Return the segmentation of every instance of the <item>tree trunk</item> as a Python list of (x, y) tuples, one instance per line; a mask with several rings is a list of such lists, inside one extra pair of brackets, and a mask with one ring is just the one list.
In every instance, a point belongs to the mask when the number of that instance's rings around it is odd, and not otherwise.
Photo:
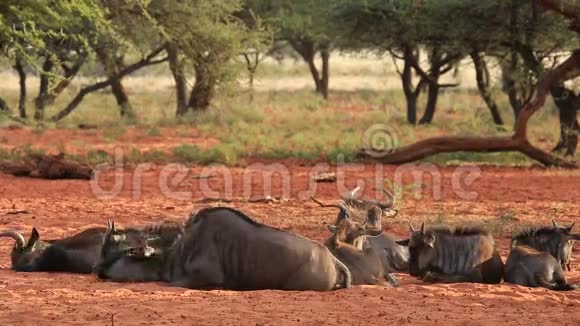
[(194, 67), (195, 71), (196, 79), (189, 98), (188, 107), (195, 111), (202, 110), (206, 110), (209, 106), (212, 99), (214, 95), (216, 82), (214, 74), (206, 67), (202, 64), (195, 64)]
[(322, 67), (322, 76), (317, 68), (314, 60), (316, 51), (315, 44), (313, 41), (307, 40), (290, 40), (290, 43), (295, 51), (299, 53), (308, 66), (315, 84), (316, 92), (322, 95), (326, 99), (328, 96), (329, 64), (329, 57), (330, 53), (328, 44), (321, 45)]
[(112, 71), (109, 77), (111, 78), (111, 89), (114, 96), (119, 107), (121, 117), (130, 120), (134, 120), (136, 117), (126, 92), (122, 83), (122, 77), (119, 76), (119, 72), (124, 68), (124, 58), (121, 56), (113, 59)]
[[(432, 122), (436, 109), (440, 86), (435, 83), (429, 83), (428, 88), (427, 101), (425, 111), (423, 116), (419, 122), (419, 124), (428, 124), (432, 123)], [(433, 76), (434, 80), (438, 80), (439, 76)]]
[(19, 55), (15, 61), (14, 68), (17, 72), (19, 76), (20, 93), (19, 96), (19, 104), (18, 109), (20, 118), (27, 119), (26, 108), (26, 98), (27, 94), (26, 83), (26, 74), (22, 60), (22, 59)]
[(35, 108), (34, 119), (38, 121), (43, 121), (45, 113), (45, 108), (49, 103), (51, 97), (49, 93), (49, 78), (48, 74), (53, 70), (54, 64), (50, 57), (47, 56), (43, 65), (41, 74), (40, 79), (39, 92), (35, 100)]
[(411, 162), (439, 153), (466, 151), (483, 152), (494, 152), (517, 151), (547, 166), (556, 166), (576, 168), (577, 164), (558, 157), (533, 146), (527, 139), (527, 124), (532, 115), (544, 105), (548, 94), (554, 85), (560, 84), (571, 72), (576, 71), (580, 68), (580, 49), (577, 49), (570, 57), (553, 69), (543, 74), (537, 83), (534, 94), (521, 111), (517, 118), (512, 137), (465, 137), (459, 136), (437, 137), (427, 139), (399, 148), (379, 153), (374, 148), (366, 148), (359, 151), (358, 155), (367, 158), (378, 160), (384, 164), (398, 164)]
[(480, 95), (486, 104), (489, 109), (492, 116), (493, 120), (496, 125), (503, 125), (504, 123), (500, 113), (497, 105), (491, 94), (490, 89), (490, 82), (489, 71), (486, 63), (478, 51), (474, 49), (470, 55), (474, 64), (476, 73), (476, 79), (477, 85)]
[(322, 62), (322, 74), (320, 82), (321, 86), (321, 93), (325, 99), (328, 99), (329, 85), (329, 63), (330, 49), (328, 44), (325, 44), (321, 46), (321, 50), (320, 50)]
[(403, 58), (404, 62), (403, 71), (400, 73), (401, 77), (402, 86), (406, 100), (407, 108), (407, 120), (410, 124), (415, 125), (417, 118), (417, 102), (422, 86), (421, 82), (415, 89), (413, 83), (413, 74), (411, 60), (418, 60), (417, 55), (412, 47), (406, 46), (403, 52)]
[[(108, 87), (112, 84), (112, 78), (108, 78), (107, 80), (95, 83), (80, 89), (73, 99), (60, 111), (51, 117), (51, 121), (56, 122), (61, 120), (70, 114), (82, 101), (87, 94)], [(146, 66), (157, 64), (167, 61), (167, 57), (155, 60), (154, 58), (165, 49), (165, 44), (155, 49), (144, 58), (136, 62), (125, 67), (119, 72), (117, 77), (121, 78)]]
[(67, 58), (58, 58), (61, 62), (60, 67), (64, 73), (62, 77), (55, 85), (51, 85), (51, 81), (47, 73), (53, 72), (54, 64), (51, 59), (47, 57), (43, 66), (43, 71), (41, 75), (39, 94), (35, 100), (36, 109), (34, 119), (40, 121), (44, 120), (44, 114), (46, 106), (52, 104), (58, 95), (60, 95), (70, 84), (72, 80), (76, 75), (87, 58), (87, 53), (78, 53), (76, 59), (71, 67), (67, 66), (65, 62)]
[(574, 156), (578, 142), (578, 136), (580, 132), (580, 127), (577, 118), (577, 111), (580, 110), (580, 96), (574, 94), (574, 92), (561, 85), (552, 88), (551, 93), (555, 103), (559, 110), (560, 132), (560, 138), (553, 151), (554, 152), (562, 153), (567, 156)]
[(176, 98), (176, 116), (182, 116), (186, 114), (188, 110), (187, 95), (187, 91), (186, 89), (187, 85), (182, 62), (179, 59), (179, 54), (177, 46), (174, 44), (168, 44), (167, 48), (169, 65), (171, 71), (175, 82)]
[(441, 73), (442, 63), (441, 65), (442, 56), (438, 48), (434, 48), (431, 54), (430, 59), (430, 81), (428, 82), (428, 86), (427, 101), (424, 114), (418, 124), (429, 124), (432, 122), (436, 109), (439, 92), (440, 87), (438, 83)]

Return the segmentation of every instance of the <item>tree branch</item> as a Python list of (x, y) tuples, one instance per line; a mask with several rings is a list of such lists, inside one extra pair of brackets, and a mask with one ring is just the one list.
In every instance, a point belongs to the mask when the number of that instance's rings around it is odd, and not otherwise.
[(165, 44), (157, 48), (141, 60), (125, 67), (116, 75), (105, 80), (82, 88), (66, 107), (51, 118), (53, 122), (59, 121), (70, 114), (78, 105), (87, 94), (110, 86), (115, 79), (119, 79), (144, 67), (164, 62), (168, 60), (168, 56), (155, 60), (153, 59), (166, 48)]
[(545, 104), (546, 98), (552, 86), (558, 83), (571, 73), (576, 73), (580, 68), (580, 49), (575, 51), (568, 59), (555, 68), (543, 74), (536, 86), (535, 96), (522, 109), (516, 122), (514, 134), (510, 137), (469, 137), (455, 136), (430, 138), (397, 149), (393, 151), (380, 153), (372, 149), (363, 149), (358, 152), (360, 156), (374, 159), (386, 164), (397, 164), (415, 161), (435, 154), (461, 151), (478, 152), (495, 152), (518, 151), (547, 166), (578, 167), (575, 163), (558, 157), (542, 150), (530, 144), (527, 138), (527, 123), (531, 116)]

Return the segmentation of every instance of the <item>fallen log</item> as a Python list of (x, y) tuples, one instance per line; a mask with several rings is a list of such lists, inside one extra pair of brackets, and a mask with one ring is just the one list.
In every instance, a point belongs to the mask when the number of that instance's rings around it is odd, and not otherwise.
[(84, 164), (74, 161), (65, 159), (64, 154), (52, 155), (47, 155), (31, 154), (30, 160), (22, 162), (0, 162), (0, 171), (4, 173), (16, 176), (24, 176), (48, 179), (79, 179), (90, 180), (93, 176), (94, 172), (92, 168)]

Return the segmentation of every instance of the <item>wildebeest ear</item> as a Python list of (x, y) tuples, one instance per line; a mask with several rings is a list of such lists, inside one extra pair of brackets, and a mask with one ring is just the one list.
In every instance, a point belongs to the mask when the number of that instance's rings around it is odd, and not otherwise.
[(336, 233), (338, 230), (338, 226), (329, 224), (327, 226), (328, 230), (332, 233)]
[(30, 247), (34, 245), (39, 239), (39, 233), (37, 229), (33, 227), (31, 234), (27, 243), (27, 247)]
[(572, 239), (576, 241), (580, 241), (580, 234), (572, 234), (570, 235), (571, 239)]
[(349, 219), (348, 210), (345, 203), (344, 202), (340, 202), (342, 203), (339, 203), (339, 212), (337, 216), (337, 219), (336, 224), (337, 224), (341, 221), (346, 219), (347, 220)]
[(576, 222), (573, 222), (572, 224), (565, 228), (569, 231), (567, 232), (571, 232), (574, 227)]
[(107, 231), (112, 232), (110, 231), (115, 231), (115, 226), (114, 221), (109, 219), (107, 222)]
[(410, 239), (404, 239), (406, 240), (402, 240), (394, 241), (398, 244), (404, 246), (408, 246), (410, 241)]

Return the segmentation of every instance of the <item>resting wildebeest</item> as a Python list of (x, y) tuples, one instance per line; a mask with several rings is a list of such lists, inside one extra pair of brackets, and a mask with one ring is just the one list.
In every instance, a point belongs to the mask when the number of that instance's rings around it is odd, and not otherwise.
[[(101, 260), (96, 269), (98, 277), (115, 281), (164, 281), (176, 286), (198, 289), (203, 288), (222, 288), (236, 290), (280, 289), (285, 290), (332, 290), (338, 288), (347, 288), (351, 286), (351, 275), (347, 267), (335, 257), (321, 243), (256, 222), (241, 212), (232, 208), (220, 207), (203, 209), (191, 216), (186, 225), (183, 236), (174, 243), (172, 247), (159, 255), (149, 248), (146, 240), (144, 249), (132, 248), (133, 244), (111, 242), (104, 244)], [(116, 232), (114, 228), (110, 228), (108, 233)], [(106, 234), (105, 241), (110, 237)]]
[[(409, 251), (407, 246), (399, 244), (392, 236), (383, 232), (379, 236), (373, 237), (360, 237), (354, 241), (354, 246), (361, 249), (373, 248), (380, 256), (384, 271), (387, 273), (398, 272), (408, 272)], [(341, 197), (341, 202), (349, 208), (350, 214), (350, 219), (360, 223), (369, 219), (369, 215), (372, 207), (379, 207), (382, 213), (381, 216), (386, 216), (392, 209), (395, 203), (395, 196), (385, 191), (388, 196), (384, 202), (380, 202), (355, 198), (356, 193), (361, 189), (358, 187), (349, 192), (347, 196)], [(310, 198), (322, 207), (335, 207), (341, 209), (340, 204), (325, 204), (313, 197)], [(340, 210), (334, 223), (336, 226), (341, 219)], [(382, 228), (381, 222), (375, 222), (374, 228)]]
[[(45, 240), (40, 240), (40, 236), (36, 228), (33, 228), (28, 241), (19, 233), (14, 231), (5, 231), (0, 233), (0, 237), (4, 236), (13, 238), (15, 242), (11, 253), (12, 269), (16, 271), (29, 272), (38, 272), (42, 271), (51, 272), (91, 273), (101, 253), (102, 240), (107, 228), (97, 227), (87, 229), (75, 235), (61, 239)], [(156, 224), (148, 225), (140, 229), (131, 228), (124, 231), (129, 237), (141, 238), (144, 234), (152, 238), (157, 236), (156, 251), (169, 246), (168, 242), (181, 235), (181, 226), (172, 222), (164, 222)]]
[(379, 219), (382, 213), (380, 208), (377, 206), (370, 208), (370, 215), (373, 219), (361, 223), (354, 221), (349, 218), (349, 208), (343, 202), (339, 214), (340, 218), (338, 223), (334, 225), (328, 225), (328, 229), (334, 234), (326, 240), (325, 244), (335, 256), (349, 268), (352, 276), (352, 284), (355, 285), (367, 284), (372, 285), (382, 285), (395, 288), (398, 284), (395, 277), (389, 273), (385, 272), (383, 266), (380, 256), (372, 246), (368, 246), (362, 249), (354, 246), (355, 241), (362, 237), (375, 237), (382, 234), (382, 229), (373, 226), (374, 219)]
[(533, 248), (539, 251), (551, 254), (561, 265), (563, 269), (571, 270), (570, 260), (574, 244), (574, 241), (580, 241), (580, 234), (572, 234), (571, 232), (575, 224), (575, 222), (566, 227), (559, 225), (556, 221), (552, 220), (552, 226), (548, 226), (528, 228), (521, 231), (512, 237), (512, 247), (516, 241), (518, 245), (525, 245)]
[(410, 224), (411, 235), (408, 241), (410, 254), (409, 267), (410, 274), (421, 278), (425, 281), (434, 282), (451, 282), (498, 283), (502, 280), (503, 268), (503, 263), (495, 247), (493, 237), (487, 232), (478, 228), (460, 227), (452, 229), (447, 227), (433, 227), (426, 229), (424, 222), (418, 231)]
[(505, 266), (505, 271), (504, 278), (505, 282), (531, 287), (544, 287), (551, 290), (564, 291), (578, 289), (580, 285), (572, 285), (567, 283), (561, 264), (549, 253), (539, 251), (531, 247), (524, 245), (520, 245), (514, 242)]

